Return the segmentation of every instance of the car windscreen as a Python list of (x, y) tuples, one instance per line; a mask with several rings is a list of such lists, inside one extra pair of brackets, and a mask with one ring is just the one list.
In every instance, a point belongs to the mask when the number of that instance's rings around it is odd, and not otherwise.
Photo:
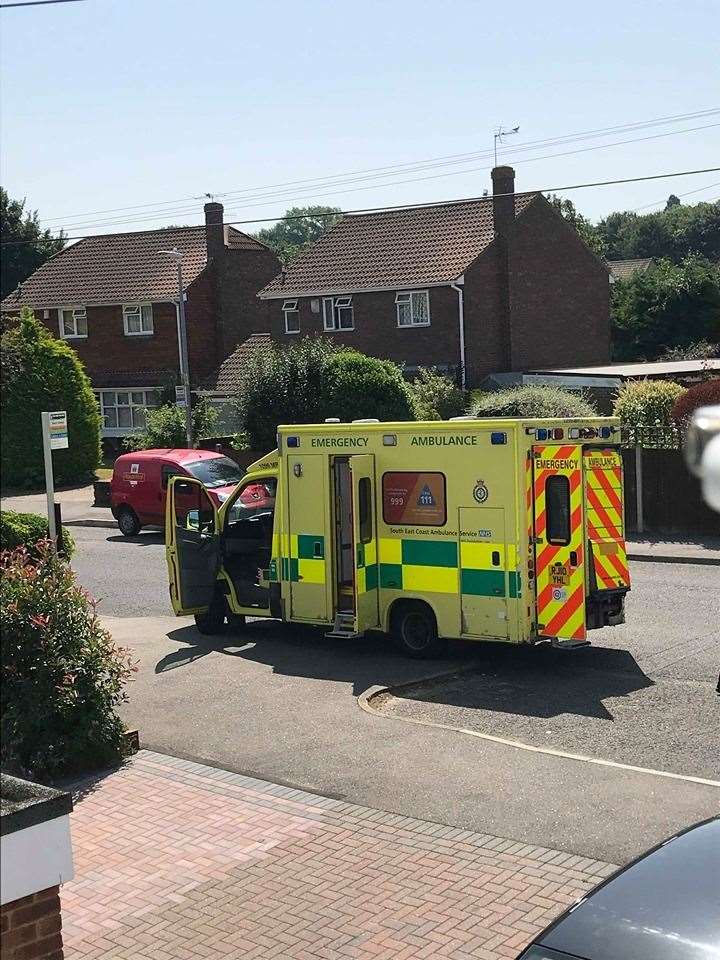
[(245, 473), (230, 457), (220, 457), (210, 458), (184, 464), (185, 468), (189, 474), (202, 482), (209, 489), (238, 483)]

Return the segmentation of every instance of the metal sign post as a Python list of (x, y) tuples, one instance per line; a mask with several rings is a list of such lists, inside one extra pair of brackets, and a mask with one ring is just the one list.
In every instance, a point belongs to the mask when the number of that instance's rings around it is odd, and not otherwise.
[(65, 411), (41, 412), (46, 487), (49, 534), (51, 540), (55, 545), (57, 533), (54, 498), (54, 484), (52, 460), (52, 449), (67, 449), (69, 445), (68, 441), (67, 418)]

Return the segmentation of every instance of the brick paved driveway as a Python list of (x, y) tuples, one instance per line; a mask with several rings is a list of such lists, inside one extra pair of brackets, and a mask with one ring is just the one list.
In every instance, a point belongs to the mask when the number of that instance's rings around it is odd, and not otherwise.
[(197, 957), (254, 958), (292, 958), (296, 960), (440, 958), (514, 958), (523, 945), (556, 914), (613, 869), (612, 865), (539, 847), (361, 807), (143, 750), (131, 764), (103, 779), (82, 786), (71, 821), (77, 878), (62, 888), (65, 958), (146, 958), (150, 960), (190, 960)]

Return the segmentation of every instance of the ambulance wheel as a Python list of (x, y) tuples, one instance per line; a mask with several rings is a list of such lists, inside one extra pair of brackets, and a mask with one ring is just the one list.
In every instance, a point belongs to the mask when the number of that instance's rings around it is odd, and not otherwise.
[(199, 632), (204, 635), (218, 635), (225, 632), (225, 620), (227, 611), (225, 598), (221, 593), (216, 595), (205, 613), (194, 615), (195, 623)]
[(118, 526), (122, 534), (127, 537), (132, 537), (137, 535), (141, 528), (140, 522), (134, 510), (128, 506), (124, 506), (119, 511), (117, 518)]
[(436, 656), (444, 650), (445, 644), (444, 640), (438, 637), (436, 620), (432, 609), (426, 604), (420, 601), (407, 601), (395, 606), (392, 617), (392, 634), (396, 645), (407, 656), (421, 659)]

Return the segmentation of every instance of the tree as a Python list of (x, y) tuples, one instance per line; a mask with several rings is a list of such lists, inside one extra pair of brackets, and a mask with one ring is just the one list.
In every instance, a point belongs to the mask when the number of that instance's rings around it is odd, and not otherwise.
[(410, 387), (417, 420), (444, 420), (464, 414), (467, 402), (466, 394), (458, 387), (454, 381), (438, 372), (436, 368), (420, 368)]
[(65, 341), (55, 339), (44, 325), (37, 321), (31, 311), (25, 308), (18, 323), (3, 332), (1, 345), (2, 377), (0, 388), (2, 427), (0, 434), (0, 475), (3, 486), (32, 486), (42, 483), (44, 476), (41, 411), (66, 410), (68, 420), (69, 448), (55, 451), (53, 455), (55, 478), (58, 483), (70, 483), (91, 477), (100, 460), (100, 419), (98, 406), (88, 378), (77, 355)]
[[(125, 448), (130, 451), (166, 448), (185, 448), (187, 444), (185, 410), (172, 403), (155, 408), (147, 409), (145, 413), (145, 428), (127, 436), (124, 441)], [(218, 418), (217, 410), (201, 399), (192, 408), (193, 436), (196, 440), (209, 437), (213, 435)]]
[(284, 262), (290, 261), (305, 247), (315, 241), (341, 218), (341, 212), (339, 208), (318, 205), (305, 207), (294, 207), (287, 210), (283, 218), (271, 227), (260, 230), (256, 235), (257, 239), (268, 245)]
[(475, 399), (471, 409), (473, 416), (481, 418), (499, 418), (503, 417), (524, 418), (593, 417), (597, 416), (597, 410), (583, 396), (556, 387), (543, 385), (529, 385), (490, 392)]
[(42, 230), (39, 223), (37, 211), (25, 211), (26, 200), (11, 200), (6, 190), (0, 186), (0, 237), (2, 244), (2, 260), (0, 268), (0, 297), (4, 298), (37, 269), (50, 257), (62, 250), (65, 245), (65, 235), (61, 230), (59, 237), (53, 238), (48, 230)]
[(679, 205), (681, 202), (678, 196), (672, 193), (668, 198), (666, 205), (665, 210), (667, 210), (674, 206)]
[(240, 428), (252, 449), (267, 452), (275, 446), (277, 426), (283, 424), (323, 422), (327, 417), (336, 417), (346, 421), (368, 417), (386, 420), (414, 420), (412, 400), (399, 367), (391, 362), (365, 356), (353, 350), (339, 349), (327, 339), (306, 337), (288, 346), (272, 346), (251, 356), (237, 403)]
[(605, 244), (604, 239), (597, 229), (588, 219), (578, 212), (572, 201), (554, 194), (550, 194), (548, 199), (554, 209), (575, 228), (581, 238), (592, 251), (602, 258), (605, 254)]
[(720, 333), (720, 268), (701, 257), (689, 256), (677, 265), (668, 260), (661, 260), (643, 272), (637, 272), (627, 280), (618, 281), (613, 285), (611, 310), (613, 330), (613, 353), (617, 360), (650, 360), (658, 357), (669, 348), (677, 347), (682, 348), (700, 340), (716, 342)]
[(598, 223), (595, 228), (602, 238), (605, 245), (607, 259), (614, 260), (648, 258), (667, 258), (678, 264), (689, 255), (696, 254), (716, 262), (720, 259), (720, 202), (703, 202), (693, 205), (669, 203), (664, 210), (641, 215), (630, 211), (612, 213)]
[(693, 385), (678, 396), (673, 405), (671, 412), (672, 419), (681, 430), (686, 429), (695, 411), (700, 407), (720, 405), (720, 379), (715, 378)]

